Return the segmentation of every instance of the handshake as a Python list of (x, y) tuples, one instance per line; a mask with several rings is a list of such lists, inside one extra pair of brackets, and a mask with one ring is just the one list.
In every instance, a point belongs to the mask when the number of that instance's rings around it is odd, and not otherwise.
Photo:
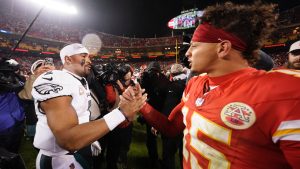
[(133, 121), (137, 113), (146, 103), (147, 98), (147, 94), (145, 93), (145, 89), (141, 89), (140, 85), (138, 83), (133, 86), (129, 86), (123, 93), (120, 97), (119, 108), (128, 121)]

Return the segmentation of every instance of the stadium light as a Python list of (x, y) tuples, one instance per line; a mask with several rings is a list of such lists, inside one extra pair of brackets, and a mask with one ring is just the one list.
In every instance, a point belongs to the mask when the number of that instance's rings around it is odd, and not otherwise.
[(64, 13), (71, 14), (76, 14), (78, 13), (77, 9), (73, 6), (66, 4), (62, 2), (51, 0), (29, 0), (32, 2), (38, 4), (47, 8), (59, 11)]
[(9, 59), (11, 57), (14, 52), (15, 52), (19, 45), (30, 29), (45, 7), (57, 10), (65, 13), (72, 14), (77, 14), (77, 11), (75, 7), (74, 6), (70, 6), (61, 2), (50, 0), (30, 0), (30, 1), (35, 3), (41, 5), (41, 7), (40, 9), (34, 18), (20, 38), (17, 43), (12, 49), (12, 51), (9, 55)]

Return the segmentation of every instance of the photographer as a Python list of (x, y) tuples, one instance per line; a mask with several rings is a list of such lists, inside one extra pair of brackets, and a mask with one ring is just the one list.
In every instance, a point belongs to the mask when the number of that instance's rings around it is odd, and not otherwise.
[(22, 89), (24, 84), (25, 78), (19, 75), (18, 73), (20, 66), (15, 60), (11, 59), (2, 58), (0, 61), (0, 106), (0, 147), (14, 153), (18, 153), (23, 134), (24, 133), (23, 129), (24, 125), (23, 121), (25, 116), (23, 107), (18, 97), (17, 93)]
[[(145, 89), (147, 94), (148, 94), (148, 103), (156, 109), (162, 111), (164, 106), (164, 102), (168, 91), (168, 88), (170, 84), (170, 82), (166, 76), (162, 73), (161, 68), (158, 62), (150, 62), (147, 68), (143, 73), (141, 79), (141, 86)], [(159, 166), (158, 154), (157, 149), (157, 144), (156, 135), (151, 132), (151, 127), (150, 125), (146, 123), (147, 135), (147, 139), (146, 143), (151, 166), (154, 168), (158, 168)]]
[[(124, 122), (119, 125), (120, 131), (120, 139), (122, 139), (120, 150), (119, 160), (123, 169), (128, 168), (127, 159), (127, 155), (129, 151), (132, 137), (133, 124), (132, 122), (128, 123), (126, 122)], [(121, 80), (117, 81), (118, 85), (122, 91), (122, 93), (124, 92), (126, 88), (132, 85), (133, 87), (134, 83), (132, 79), (133, 73), (133, 68), (128, 64), (124, 64), (126, 65), (121, 65), (119, 69), (118, 70), (120, 79)]]
[[(119, 96), (124, 92), (127, 87), (134, 84), (131, 79), (133, 72), (133, 70), (130, 65), (126, 64), (117, 65), (108, 64), (101, 68), (105, 71), (100, 72), (100, 76), (105, 85), (106, 100), (109, 105), (109, 109), (115, 109), (118, 105), (120, 100)], [(127, 168), (127, 155), (131, 142), (131, 138), (133, 125), (132, 122), (127, 122), (125, 121), (118, 126), (115, 130), (108, 134), (107, 141), (107, 150), (106, 155), (107, 169), (113, 169), (117, 168), (118, 158), (120, 162), (122, 167), (123, 168)], [(120, 144), (120, 139), (122, 141)]]

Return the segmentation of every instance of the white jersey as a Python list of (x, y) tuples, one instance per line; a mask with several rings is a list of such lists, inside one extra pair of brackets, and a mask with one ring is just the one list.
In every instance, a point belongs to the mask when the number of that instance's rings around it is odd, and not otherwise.
[[(33, 84), (32, 95), (34, 99), (35, 109), (38, 119), (36, 127), (36, 132), (34, 140), (34, 146), (39, 149), (43, 151), (45, 155), (51, 156), (55, 156), (65, 154), (69, 152), (58, 145), (54, 136), (47, 123), (47, 119), (45, 113), (39, 108), (39, 103), (52, 98), (63, 96), (71, 96), (72, 100), (71, 104), (76, 112), (78, 117), (79, 124), (81, 124), (89, 121), (90, 114), (89, 109), (91, 99), (90, 95), (90, 91), (87, 84), (85, 79), (78, 76), (66, 70), (54, 70), (45, 73), (39, 76)], [(84, 81), (86, 85), (84, 86), (80, 80)]]
[(100, 105), (99, 101), (97, 97), (93, 91), (93, 90), (90, 91), (91, 95), (91, 104), (90, 109), (89, 109), (91, 113), (90, 117), (90, 121), (93, 120), (95, 120), (101, 116), (101, 113), (99, 105)]

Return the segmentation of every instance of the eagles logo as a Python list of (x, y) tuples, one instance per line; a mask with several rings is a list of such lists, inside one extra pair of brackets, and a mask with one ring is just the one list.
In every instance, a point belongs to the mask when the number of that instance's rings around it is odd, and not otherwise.
[(34, 87), (37, 92), (42, 95), (50, 94), (51, 90), (53, 93), (57, 93), (63, 89), (63, 87), (59, 85), (50, 83), (45, 83)]

